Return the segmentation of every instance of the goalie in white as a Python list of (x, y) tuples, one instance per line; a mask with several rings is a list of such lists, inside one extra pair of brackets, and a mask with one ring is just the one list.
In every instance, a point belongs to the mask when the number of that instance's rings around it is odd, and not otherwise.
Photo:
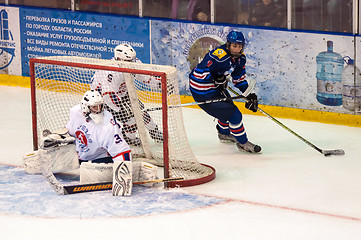
[[(139, 146), (141, 143), (137, 135), (137, 128), (136, 123), (124, 77), (122, 72), (107, 71), (101, 70), (103, 71), (96, 71), (92, 79), (91, 89), (96, 90), (101, 93), (103, 97), (108, 110), (113, 114), (115, 118), (121, 122), (123, 126), (123, 135), (126, 141), (131, 145)], [(135, 62), (140, 63), (142, 62), (136, 57), (136, 51), (128, 44), (121, 44), (114, 48), (114, 58), (111, 60)], [(163, 134), (147, 112), (143, 112), (143, 119), (145, 126), (148, 131), (151, 138), (158, 142), (163, 141)], [(135, 78), (145, 84), (157, 86), (160, 90), (161, 82), (153, 77), (137, 75), (131, 75)], [(145, 109), (143, 103), (140, 100), (139, 103), (141, 110)]]
[[(65, 154), (64, 149), (72, 154), (72, 167), (67, 168), (67, 170), (78, 167), (80, 161), (80, 183), (106, 182), (113, 181), (113, 195), (131, 196), (132, 187), (132, 180), (140, 181), (155, 180), (157, 172), (157, 167), (147, 163), (141, 162), (134, 162), (134, 170), (133, 167), (131, 149), (122, 136), (121, 127), (107, 110), (104, 109), (104, 104), (102, 96), (96, 90), (92, 90), (85, 93), (82, 98), (81, 103), (70, 109), (70, 119), (66, 126), (69, 134), (65, 139), (60, 140), (55, 137), (48, 137), (60, 135), (58, 134), (52, 134), (44, 138), (42, 146), (46, 150), (39, 150), (41, 154), (37, 154), (39, 159), (39, 165), (51, 162), (60, 162), (64, 161), (62, 154)], [(48, 169), (40, 167), (43, 174), (53, 186), (56, 180), (52, 173), (54, 170), (54, 164), (49, 164)], [(29, 159), (34, 161), (34, 157), (27, 156), (23, 159), (26, 173), (39, 173), (35, 170), (30, 170)], [(75, 140), (75, 149), (73, 144), (66, 144)], [(74, 158), (78, 165), (74, 166)], [(58, 143), (64, 145), (59, 147)], [(53, 152), (61, 154), (54, 155)]]

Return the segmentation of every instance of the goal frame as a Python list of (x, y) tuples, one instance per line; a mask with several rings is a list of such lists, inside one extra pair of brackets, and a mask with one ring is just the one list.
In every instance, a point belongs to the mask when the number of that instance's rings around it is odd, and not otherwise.
[[(143, 74), (160, 77), (161, 81), (162, 116), (163, 134), (163, 166), (164, 178), (170, 178), (169, 159), (169, 148), (168, 125), (168, 113), (167, 90), (167, 74), (164, 72), (133, 69), (118, 67), (108, 66), (106, 70), (117, 72), (136, 74)], [(35, 68), (35, 64), (40, 63), (38, 64), (58, 65), (81, 68), (104, 70), (104, 66), (84, 63), (66, 62), (68, 61), (55, 60), (36, 58), (29, 58), (30, 75), (31, 97), (32, 121), (33, 147), (34, 151), (38, 149), (38, 133), (37, 124), (36, 89)], [(180, 180), (169, 182), (165, 182), (164, 185), (167, 188), (184, 187), (198, 185), (212, 181), (215, 177), (215, 169), (211, 166), (202, 163), (200, 164), (211, 169), (213, 173), (205, 177), (196, 179)]]

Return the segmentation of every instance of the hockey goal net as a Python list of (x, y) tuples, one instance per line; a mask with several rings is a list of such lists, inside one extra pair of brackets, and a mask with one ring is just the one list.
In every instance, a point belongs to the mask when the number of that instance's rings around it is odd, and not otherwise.
[[(151, 163), (164, 168), (164, 177), (180, 177), (184, 179), (167, 183), (165, 187), (191, 186), (209, 182), (215, 178), (215, 170), (210, 166), (198, 162), (190, 148), (184, 127), (176, 68), (169, 66), (87, 58), (63, 56), (30, 59), (31, 94), (32, 98), (33, 144), (34, 149), (38, 149), (38, 140), (43, 130), (47, 129), (51, 131), (64, 128), (69, 119), (69, 109), (79, 103), (85, 92), (96, 87), (102, 92), (107, 108), (113, 115), (116, 120), (122, 124), (124, 136), (132, 150), (133, 158), (143, 158)], [(123, 83), (116, 85), (116, 97), (109, 87), (109, 82), (118, 77), (123, 77)], [(102, 84), (101, 79), (108, 82)]]

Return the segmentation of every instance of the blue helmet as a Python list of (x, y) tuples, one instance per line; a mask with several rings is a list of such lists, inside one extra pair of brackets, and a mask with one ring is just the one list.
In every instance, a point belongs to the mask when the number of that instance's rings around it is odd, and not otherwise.
[(232, 53), (230, 54), (234, 57), (240, 57), (242, 54), (244, 49), (245, 43), (245, 38), (242, 32), (233, 30), (229, 32), (227, 36), (227, 41), (226, 46), (229, 51), (230, 47), (230, 44), (233, 43), (238, 43), (242, 44), (242, 50), (238, 53)]
[(242, 43), (244, 46), (245, 42), (245, 38), (242, 32), (238, 31), (235, 31), (233, 30), (229, 32), (227, 36), (227, 42), (234, 43)]

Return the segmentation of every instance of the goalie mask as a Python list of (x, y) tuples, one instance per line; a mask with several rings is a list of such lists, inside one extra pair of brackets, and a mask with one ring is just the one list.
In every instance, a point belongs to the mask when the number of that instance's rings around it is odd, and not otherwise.
[(114, 58), (115, 60), (126, 61), (133, 61), (136, 57), (136, 53), (134, 49), (130, 45), (126, 44), (123, 44), (116, 46), (114, 50)]
[(98, 124), (102, 123), (104, 115), (104, 103), (103, 99), (101, 95), (98, 91), (92, 90), (90, 90), (85, 93), (81, 101), (81, 109), (83, 113), (86, 118), (89, 118)]

